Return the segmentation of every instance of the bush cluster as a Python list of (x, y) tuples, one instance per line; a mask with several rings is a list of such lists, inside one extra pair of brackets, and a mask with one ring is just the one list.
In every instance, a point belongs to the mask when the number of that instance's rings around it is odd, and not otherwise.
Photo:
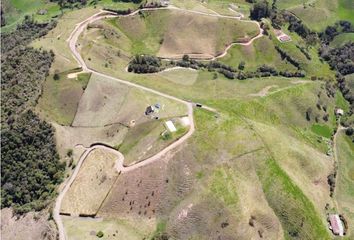
[(137, 55), (132, 59), (134, 60), (130, 61), (128, 68), (128, 72), (141, 73), (152, 73), (157, 72), (161, 70), (161, 62), (159, 58), (153, 56), (147, 55)]

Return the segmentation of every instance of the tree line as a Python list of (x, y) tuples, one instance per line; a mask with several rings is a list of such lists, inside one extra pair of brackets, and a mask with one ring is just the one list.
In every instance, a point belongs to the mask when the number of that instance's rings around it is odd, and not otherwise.
[(12, 32), (1, 35), (1, 76), (1, 88), (2, 92), (1, 105), (1, 154), (2, 158), (1, 175), (1, 208), (8, 207), (13, 207), (18, 214), (34, 210), (41, 210), (55, 194), (56, 185), (62, 180), (64, 167), (59, 161), (54, 138), (54, 130), (51, 125), (42, 120), (31, 110), (35, 105), (41, 93), (42, 85), (48, 74), (55, 53), (29, 47), (28, 43), (34, 39), (45, 35), (56, 23), (38, 24), (27, 16), (23, 23)]
[(128, 72), (132, 72), (140, 74), (148, 73), (152, 73), (161, 71), (168, 67), (172, 67), (177, 66), (186, 68), (201, 69), (205, 69), (211, 72), (217, 72), (223, 75), (229, 79), (237, 79), (242, 80), (252, 78), (267, 77), (272, 76), (297, 77), (305, 77), (305, 72), (300, 70), (295, 72), (285, 71), (279, 71), (272, 67), (265, 65), (259, 66), (256, 71), (243, 71), (245, 63), (240, 63), (238, 69), (217, 61), (204, 62), (191, 59), (188, 55), (184, 55), (181, 60), (175, 61), (165, 61), (163, 65), (160, 59), (154, 56), (146, 55), (136, 55), (131, 61), (128, 66)]

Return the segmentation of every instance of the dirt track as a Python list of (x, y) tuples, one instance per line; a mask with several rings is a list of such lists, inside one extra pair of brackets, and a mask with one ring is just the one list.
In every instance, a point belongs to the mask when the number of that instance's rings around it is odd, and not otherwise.
[[(195, 129), (193, 114), (193, 109), (194, 103), (183, 100), (178, 98), (143, 86), (98, 72), (88, 67), (83, 59), (77, 50), (77, 42), (78, 38), (88, 24), (103, 18), (109, 18), (118, 16), (106, 11), (100, 11), (77, 25), (67, 40), (73, 55), (81, 67), (83, 72), (90, 72), (103, 77), (111, 79), (115, 81), (153, 93), (182, 103), (186, 105), (188, 109), (188, 116), (191, 124), (189, 130), (186, 134), (176, 141), (155, 155), (141, 162), (139, 162), (131, 166), (125, 167), (123, 165), (124, 156), (120, 152), (108, 147), (101, 145), (94, 146), (86, 150), (80, 158), (74, 171), (70, 177), (66, 182), (57, 199), (53, 211), (53, 217), (57, 225), (59, 233), (59, 240), (67, 240), (67, 238), (62, 220), (60, 214), (61, 203), (66, 193), (75, 179), (85, 158), (89, 155), (92, 150), (98, 148), (107, 150), (112, 152), (118, 156), (118, 159), (116, 165), (117, 172), (128, 172), (134, 170), (158, 160), (168, 152), (174, 149), (180, 145), (190, 137), (194, 133)], [(226, 16), (220, 15), (203, 13), (190, 10), (183, 10), (199, 14), (221, 17), (234, 18), (239, 20), (239, 17)], [(248, 45), (252, 43), (254, 39), (262, 36), (262, 29), (258, 35), (247, 43), (244, 43), (240, 45)], [(227, 53), (227, 51), (232, 45), (241, 43), (233, 43), (225, 49), (224, 53), (217, 57), (221, 57)], [(207, 106), (203, 106), (203, 108), (209, 111), (216, 112), (216, 110)], [(135, 14), (142, 10), (138, 10), (130, 14), (131, 15)], [(178, 8), (170, 7), (169, 8), (182, 10)], [(157, 10), (155, 9), (147, 9), (150, 10)]]

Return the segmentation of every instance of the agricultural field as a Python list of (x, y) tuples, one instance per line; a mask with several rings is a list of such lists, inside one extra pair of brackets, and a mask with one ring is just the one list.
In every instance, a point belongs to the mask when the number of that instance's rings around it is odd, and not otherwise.
[(104, 235), (101, 239), (124, 239), (139, 240), (143, 238), (147, 233), (140, 227), (135, 227), (131, 225), (128, 221), (124, 220), (120, 220), (110, 219), (112, 220), (102, 219), (81, 218), (75, 217), (67, 217), (65, 216), (63, 217), (65, 229), (67, 229), (67, 233), (70, 239), (76, 240), (85, 239), (91, 240), (95, 240), (99, 237), (96, 236), (100, 230)]
[(75, 180), (71, 186), (63, 201), (61, 208), (61, 212), (69, 214), (72, 216), (77, 216), (81, 215), (86, 216), (94, 216), (98, 211), (107, 194), (116, 180), (118, 176), (115, 166), (119, 157), (113, 153), (103, 149), (93, 149), (84, 162)]
[(94, 74), (92, 76), (84, 94), (81, 99), (72, 125), (84, 127), (106, 126), (116, 123), (120, 123), (127, 126), (140, 124), (151, 120), (151, 116), (146, 116), (145, 111), (148, 106), (156, 104), (161, 104), (161, 109), (156, 116), (161, 119), (170, 117), (187, 115), (187, 110), (185, 105), (158, 95), (149, 93), (143, 90), (132, 87), (118, 82), (114, 80), (105, 78)]
[(48, 118), (62, 125), (71, 125), (74, 119), (80, 99), (86, 88), (90, 78), (91, 74), (89, 73), (79, 73), (76, 77), (70, 78), (67, 76), (74, 73), (80, 72), (80, 69), (73, 69), (75, 70), (63, 72), (56, 75), (56, 79), (54, 78), (54, 74), (48, 77), (44, 85), (43, 90), (43, 94), (37, 106), (38, 111), (40, 112)]

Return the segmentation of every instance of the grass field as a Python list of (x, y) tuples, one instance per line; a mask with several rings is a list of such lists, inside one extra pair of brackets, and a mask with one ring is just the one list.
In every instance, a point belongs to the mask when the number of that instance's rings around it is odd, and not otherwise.
[(303, 20), (305, 24), (313, 30), (318, 31), (324, 30), (327, 26), (332, 25), (337, 21), (341, 20), (345, 20), (350, 21), (353, 25), (354, 21), (353, 13), (351, 14), (354, 9), (354, 3), (350, 0), (317, 0), (310, 4), (306, 4), (305, 9), (302, 4), (302, 0), (300, 5), (288, 8), (288, 10), (294, 13), (298, 17)]
[(64, 197), (60, 212), (68, 213), (74, 216), (78, 216), (79, 214), (94, 215), (98, 212), (100, 206), (118, 177), (118, 173), (115, 168), (117, 156), (107, 151), (100, 149), (94, 149), (85, 160), (75, 180)]
[(274, 47), (273, 43), (270, 39), (266, 37), (262, 37), (262, 38), (255, 40), (253, 44), (248, 46), (242, 46), (238, 45), (231, 48), (226, 56), (220, 59), (220, 61), (232, 66), (237, 67), (241, 61), (245, 62), (245, 70), (254, 71), (260, 66), (264, 64), (274, 67), (280, 71), (295, 71), (296, 69), (294, 66), (281, 59), (280, 55), (278, 53)]
[(330, 44), (330, 46), (335, 48), (340, 47), (349, 42), (354, 42), (354, 33), (344, 33), (334, 37), (334, 38)]
[(194, 84), (197, 80), (198, 76), (198, 71), (191, 69), (186, 69), (180, 68), (182, 69), (169, 70), (171, 71), (165, 71), (158, 73), (160, 76), (170, 81), (179, 85), (185, 85), (190, 86)]
[(221, 53), (227, 45), (233, 42), (242, 42), (247, 40), (258, 34), (257, 24), (242, 22), (236, 20), (202, 15), (184, 12), (179, 10), (160, 10), (158, 11), (146, 11), (141, 14), (127, 17), (122, 17), (115, 19), (107, 20), (111, 25), (117, 28), (118, 34), (124, 34), (125, 36), (121, 37), (122, 45), (129, 46), (129, 49), (123, 49), (133, 54), (156, 54), (162, 57), (171, 57), (182, 56), (183, 54), (216, 55)]
[(354, 210), (353, 206), (354, 202), (354, 164), (353, 160), (354, 150), (354, 146), (349, 137), (348, 138), (345, 134), (343, 130), (338, 134), (337, 139), (338, 168), (337, 181), (335, 192), (335, 196), (339, 206), (339, 211), (343, 213), (345, 217), (348, 221), (349, 229), (349, 238), (354, 236), (354, 230), (353, 226), (354, 222)]
[(72, 72), (81, 71), (78, 69), (66, 72), (59, 73), (59, 80), (54, 80), (53, 75), (48, 76), (43, 87), (43, 92), (41, 97), (37, 106), (38, 111), (40, 112), (49, 119), (58, 123), (62, 125), (71, 125), (75, 116), (79, 102), (84, 91), (88, 83), (90, 76), (90, 74), (85, 73), (79, 74), (77, 78), (70, 79), (66, 76)]
[[(292, 239), (295, 237), (301, 239), (314, 239), (318, 238), (323, 239), (331, 239), (322, 219), (320, 218), (311, 202), (304, 196), (302, 192), (291, 180), (287, 175), (273, 159), (269, 159), (264, 163), (262, 163), (258, 172), (268, 202), (275, 212), (279, 219), (284, 230), (284, 235), (285, 239)], [(301, 216), (301, 218), (295, 218), (292, 216)]]
[(80, 101), (77, 113), (72, 126), (103, 126), (115, 123), (121, 123), (125, 125), (130, 125), (133, 120), (137, 124), (151, 120), (149, 116), (145, 116), (145, 111), (148, 106), (158, 103), (163, 107), (158, 114), (158, 118), (163, 118), (186, 115), (187, 110), (185, 105), (157, 95), (146, 92), (137, 88), (128, 86), (113, 80), (104, 78), (93, 74), (83, 96)]
[(68, 217), (64, 216), (63, 219), (64, 225), (69, 239), (74, 240), (96, 240), (99, 238), (95, 235), (100, 231), (102, 231), (104, 235), (101, 239), (111, 240), (118, 239), (140, 240), (148, 235), (142, 228), (135, 227), (130, 224), (127, 220), (121, 219), (98, 219), (84, 218)]
[(315, 133), (321, 136), (328, 138), (330, 138), (333, 132), (333, 130), (326, 125), (316, 124), (315, 124), (311, 126), (311, 130)]
[[(138, 162), (148, 158), (149, 157), (160, 151), (182, 136), (186, 133), (188, 129), (184, 128), (177, 124), (174, 124), (178, 130), (174, 133), (167, 133), (166, 128), (164, 125), (164, 119), (157, 121), (155, 120), (136, 125), (129, 131), (121, 145), (118, 146), (118, 150), (123, 153), (124, 157), (124, 163), (128, 165), (134, 162)], [(161, 136), (165, 133), (165, 137)], [(177, 119), (174, 120), (177, 122)]]

